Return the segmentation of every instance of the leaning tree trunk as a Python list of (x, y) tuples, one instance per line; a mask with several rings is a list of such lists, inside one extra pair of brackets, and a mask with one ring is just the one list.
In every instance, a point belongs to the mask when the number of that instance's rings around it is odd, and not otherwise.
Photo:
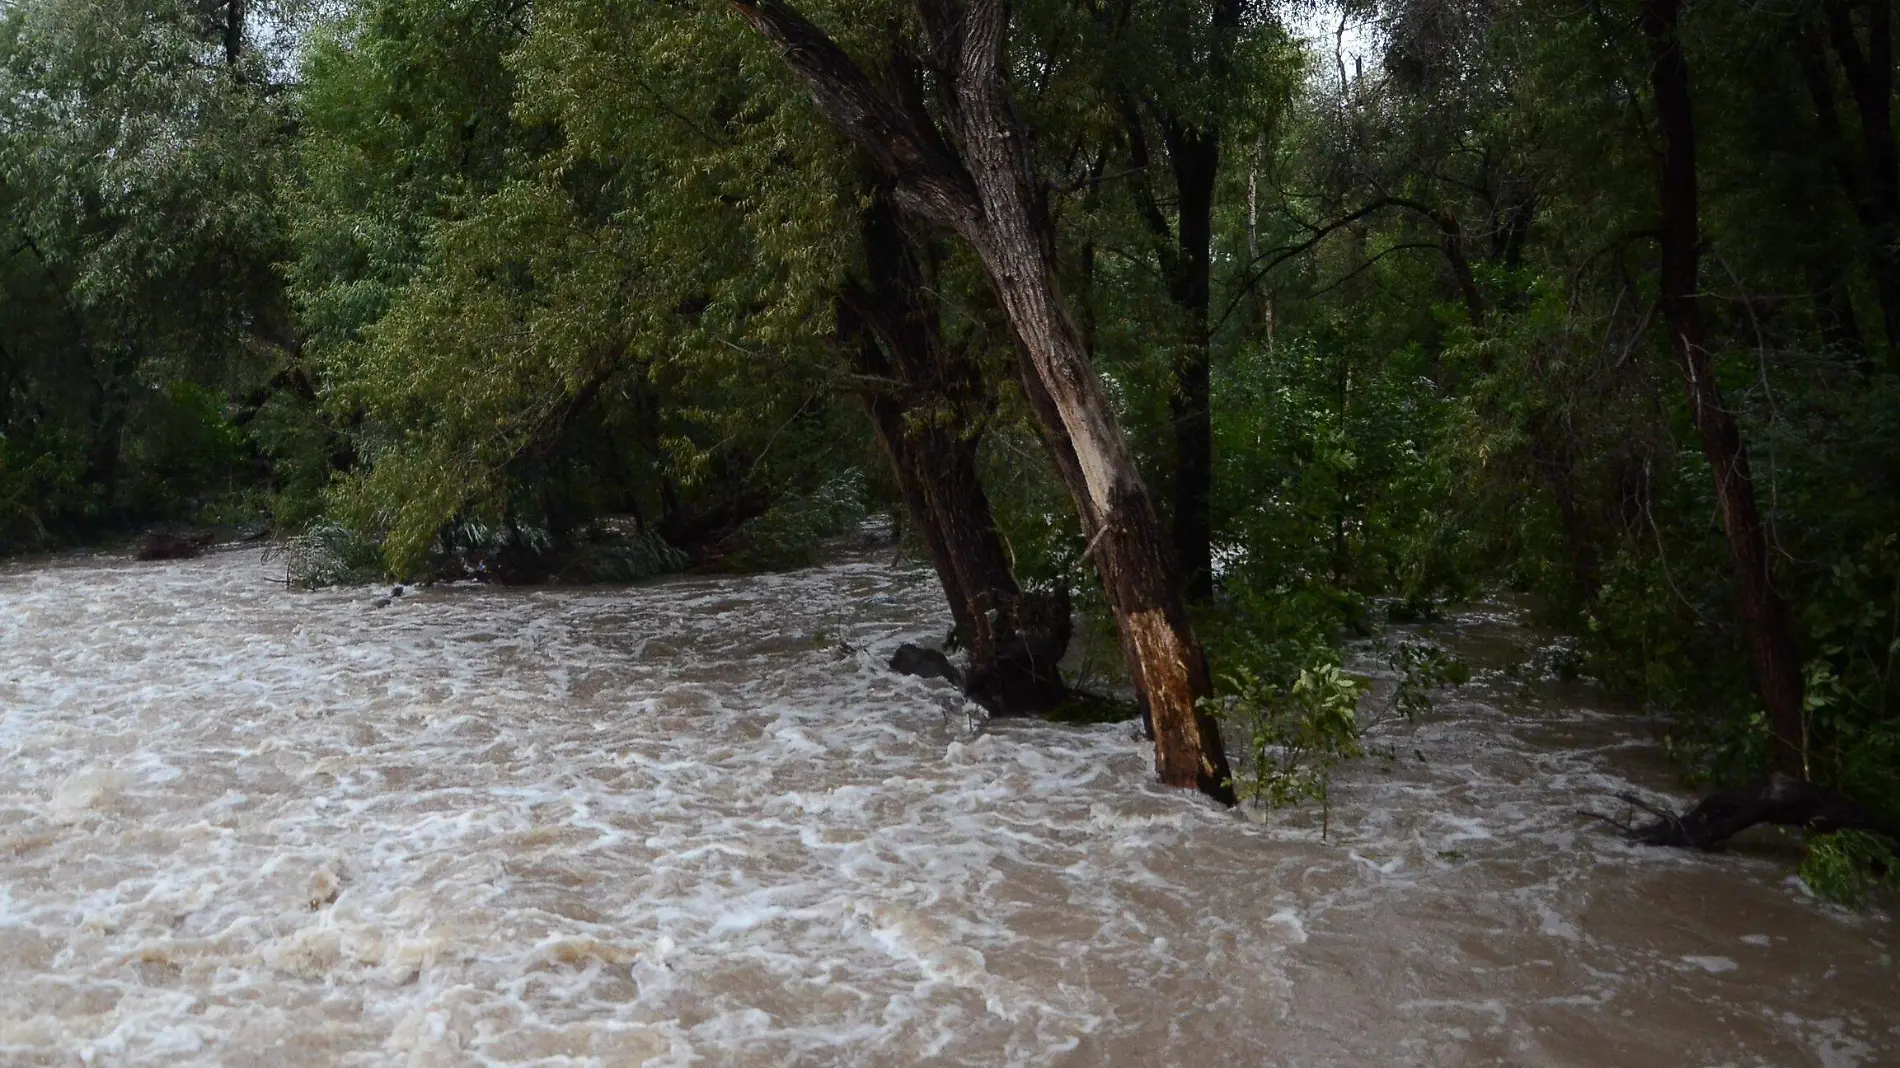
[(1677, 26), (1681, 0), (1646, 0), (1642, 23), (1655, 51), (1652, 81), (1662, 135), (1660, 302), (1672, 349), (1683, 373), (1692, 418), (1713, 477), (1736, 586), (1736, 595), (1760, 693), (1767, 710), (1774, 770), (1799, 779), (1806, 779), (1806, 746), (1801, 665), (1789, 611), (1773, 582), (1766, 536), (1760, 517), (1747, 456), (1735, 419), (1725, 406), (1713, 373), (1696, 295), (1700, 237), (1694, 129), (1687, 66)]
[(1088, 551), (1095, 559), (1122, 633), (1130, 673), (1148, 708), (1154, 732), (1158, 775), (1168, 785), (1195, 787), (1226, 802), (1234, 797), (1217, 726), (1200, 702), (1211, 693), (1205, 660), (1187, 619), (1181, 583), (1145, 485), (1138, 475), (1095, 371), (1057, 287), (1052, 223), (1030, 163), (1030, 144), (1005, 86), (1003, 56), (1008, 17), (1004, 0), (917, 0), (932, 63), (945, 97), (948, 131), (939, 130), (916, 93), (881, 92), (834, 42), (781, 0), (731, 0), (737, 11), (778, 47), (789, 67), (805, 81), (821, 114), (873, 160), (904, 208), (963, 237), (978, 254), (1051, 405), (1056, 423), (1044, 433), (1066, 437), (1077, 463), (1065, 475), (1080, 512), (1099, 521)]
[(1017, 582), (978, 473), (979, 422), (989, 399), (979, 370), (970, 352), (950, 346), (942, 333), (933, 283), (927, 275), (924, 251), (886, 198), (877, 196), (863, 213), (866, 281), (846, 286), (839, 308), (841, 340), (865, 388), (861, 395), (943, 588), (969, 664), (960, 681), (971, 697), (995, 715), (1025, 714), (1052, 710), (1069, 696), (1057, 666), (1070, 640), (1070, 607), (1065, 594), (1025, 593)]

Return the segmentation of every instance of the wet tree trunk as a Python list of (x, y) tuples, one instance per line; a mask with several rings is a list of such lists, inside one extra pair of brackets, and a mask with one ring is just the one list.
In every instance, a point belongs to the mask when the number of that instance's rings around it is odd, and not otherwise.
[(971, 697), (995, 715), (1047, 712), (1069, 696), (1057, 666), (1070, 638), (1070, 607), (1064, 594), (1025, 593), (1017, 582), (977, 470), (980, 423), (990, 400), (972, 354), (951, 345), (943, 333), (926, 249), (885, 197), (875, 197), (863, 217), (866, 280), (846, 286), (839, 311), (841, 341), (865, 389), (861, 393), (915, 524), (943, 586), (969, 666), (960, 681)]
[[(1213, 473), (1211, 425), (1211, 356), (1210, 317), (1214, 198), (1224, 137), (1217, 106), (1205, 120), (1195, 123), (1171, 108), (1157, 106), (1157, 116), (1174, 178), (1176, 198), (1173, 254), (1162, 257), (1171, 300), (1183, 317), (1187, 339), (1177, 357), (1171, 407), (1175, 444), (1172, 543), (1190, 601), (1205, 600), (1213, 595), (1211, 502)], [(1195, 60), (1210, 83), (1221, 84), (1227, 75), (1232, 38), (1242, 23), (1242, 0), (1213, 0), (1206, 51)], [(1169, 240), (1167, 222), (1151, 198), (1143, 213), (1157, 238)], [(1131, 146), (1139, 143), (1141, 118), (1138, 108), (1129, 107)], [(1146, 160), (1134, 160), (1137, 169), (1145, 166)]]
[(1080, 513), (1097, 519), (1089, 547), (1119, 624), (1132, 678), (1146, 702), (1154, 730), (1158, 776), (1169, 785), (1197, 788), (1228, 803), (1234, 798), (1217, 725), (1199, 703), (1211, 692), (1205, 660), (1187, 619), (1182, 585), (1157, 516), (1057, 285), (1053, 229), (1044, 195), (1031, 167), (1029, 137), (1008, 96), (1003, 60), (1008, 17), (1004, 0), (918, 0), (930, 65), (943, 92), (947, 129), (939, 129), (917, 95), (883, 93), (832, 40), (779, 0), (730, 0), (738, 13), (779, 48), (789, 67), (805, 81), (822, 115), (871, 158), (905, 210), (960, 235), (976, 251), (1050, 404), (1045, 435), (1067, 437), (1076, 465), (1063, 471)]
[(1724, 404), (1714, 376), (1696, 296), (1700, 238), (1695, 143), (1688, 68), (1677, 29), (1681, 0), (1645, 0), (1642, 25), (1654, 48), (1653, 87), (1662, 135), (1660, 303), (1672, 349), (1683, 373), (1692, 418), (1713, 477), (1736, 585), (1737, 600), (1761, 698), (1767, 710), (1774, 770), (1799, 779), (1806, 779), (1803, 679), (1789, 609), (1773, 583), (1766, 535), (1760, 518), (1747, 456), (1735, 419)]

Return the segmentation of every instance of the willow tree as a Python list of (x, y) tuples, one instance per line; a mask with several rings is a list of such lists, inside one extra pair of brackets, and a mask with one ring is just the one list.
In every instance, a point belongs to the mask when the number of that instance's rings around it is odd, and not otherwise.
[(1009, 11), (1003, 0), (923, 0), (915, 6), (917, 34), (890, 39), (889, 78), (880, 85), (830, 37), (785, 2), (736, 0), (733, 6), (748, 23), (778, 47), (787, 66), (805, 83), (821, 115), (872, 160), (897, 201), (917, 217), (959, 235), (980, 259), (1025, 356), (1024, 386), (1075, 503), (1120, 632), (1125, 658), (1153, 729), (1160, 780), (1231, 802), (1234, 794), (1217, 726), (1201, 703), (1211, 693), (1206, 663), (1186, 613), (1182, 580), (1153, 505), (1061, 291), (1047, 188), (1035, 172), (1032, 133), (1019, 118), (1008, 85)]

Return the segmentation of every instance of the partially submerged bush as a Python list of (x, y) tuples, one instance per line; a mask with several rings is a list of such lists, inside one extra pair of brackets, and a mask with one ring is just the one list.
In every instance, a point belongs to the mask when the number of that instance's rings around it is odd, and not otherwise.
[(492, 581), (507, 585), (552, 581), (595, 583), (630, 582), (684, 570), (691, 559), (656, 533), (635, 524), (604, 519), (559, 538), (537, 525), (461, 518), (442, 529), (433, 540), (421, 566), (412, 573), (391, 572), (381, 543), (332, 519), (321, 519), (274, 551), (286, 562), (286, 585), (298, 589), (372, 583), (386, 578)]
[(585, 529), (557, 574), (562, 581), (593, 583), (632, 582), (684, 570), (691, 562), (688, 555), (651, 530), (635, 527), (626, 530), (614, 524), (600, 523)]
[(855, 467), (833, 477), (808, 493), (787, 495), (760, 516), (745, 523), (734, 536), (739, 548), (721, 562), (739, 570), (765, 570), (803, 566), (816, 562), (824, 541), (855, 529), (867, 514), (865, 476)]
[(1265, 673), (1246, 666), (1222, 677), (1224, 692), (1215, 700), (1219, 716), (1245, 734), (1248, 756), (1234, 782), (1240, 796), (1275, 809), (1311, 800), (1322, 804), (1323, 818), (1330, 821), (1329, 786), (1333, 767), (1363, 753), (1356, 711), (1364, 683), (1344, 673), (1337, 661), (1324, 655), (1291, 671)]
[(1799, 872), (1804, 883), (1823, 899), (1854, 908), (1865, 907), (1873, 891), (1881, 884), (1900, 891), (1900, 855), (1896, 855), (1894, 841), (1882, 835), (1859, 830), (1845, 830), (1810, 838)]
[(380, 546), (340, 523), (330, 519), (319, 519), (301, 533), (286, 540), (273, 554), (282, 556), (285, 566), (285, 583), (293, 589), (310, 590), (332, 586), (369, 584), (384, 578), (385, 570)]

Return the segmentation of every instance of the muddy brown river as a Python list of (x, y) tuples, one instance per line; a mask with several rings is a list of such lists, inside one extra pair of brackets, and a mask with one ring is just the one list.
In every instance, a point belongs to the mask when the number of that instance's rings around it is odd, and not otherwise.
[[(1150, 752), (1128, 726), (979, 725), (943, 684), (891, 676), (881, 663), (898, 641), (942, 634), (945, 615), (929, 572), (878, 553), (795, 573), (594, 589), (432, 588), (374, 608), (375, 590), (286, 593), (278, 569), (249, 548), (168, 565), (83, 556), (0, 566), (0, 1065), (419, 1066), (1583, 1065), (1622, 1068), (1900, 1065), (1894, 919), (1821, 905), (1792, 876), (1792, 853), (1769, 838), (1719, 857), (1630, 847), (1576, 813), (1617, 791), (1680, 800), (1658, 749), (1629, 715), (1602, 708), (1590, 691), (1487, 671), (1418, 724), (1383, 727), (1377, 744), (1397, 755), (1345, 768), (1325, 839), (1316, 812), (1238, 815), (1150, 783)], [(1484, 668), (1524, 659), (1536, 642), (1502, 606), (1461, 614), (1440, 635)]]

